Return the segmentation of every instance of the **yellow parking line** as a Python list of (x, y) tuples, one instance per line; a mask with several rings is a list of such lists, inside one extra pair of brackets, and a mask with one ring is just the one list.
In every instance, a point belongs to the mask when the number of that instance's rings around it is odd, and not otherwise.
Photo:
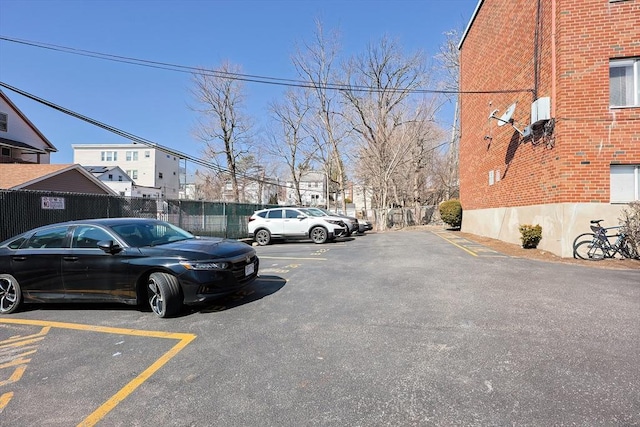
[(435, 232), (432, 233), (436, 235), (447, 241), (457, 247), (472, 255), (477, 257), (478, 255), (477, 253), (472, 251), (469, 249), (454, 242), (453, 240), (449, 239), (443, 235)]
[[(81, 422), (78, 426), (92, 426), (97, 423), (118, 404), (128, 396), (138, 387), (192, 341), (197, 337), (193, 334), (138, 330), (59, 322), (19, 319), (1, 319), (0, 323), (6, 323), (50, 327), (74, 330), (146, 337), (176, 339), (180, 341), (140, 374), (132, 380), (116, 393)], [(5, 394), (0, 397), (0, 412), (4, 408), (13, 395), (11, 394)]]

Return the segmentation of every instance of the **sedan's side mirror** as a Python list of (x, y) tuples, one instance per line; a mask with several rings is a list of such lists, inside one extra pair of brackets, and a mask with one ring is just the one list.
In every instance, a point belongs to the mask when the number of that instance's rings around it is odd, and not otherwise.
[(114, 254), (120, 252), (122, 248), (116, 242), (115, 244), (113, 240), (107, 240), (103, 241), (99, 241), (97, 245), (100, 249), (107, 253), (112, 254)]

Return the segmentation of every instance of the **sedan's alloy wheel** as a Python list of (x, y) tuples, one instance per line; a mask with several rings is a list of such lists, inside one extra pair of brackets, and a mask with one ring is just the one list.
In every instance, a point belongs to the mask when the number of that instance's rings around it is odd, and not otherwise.
[(2, 274), (0, 277), (0, 313), (5, 314), (11, 313), (17, 310), (21, 301), (22, 295), (20, 287), (17, 281), (11, 275)]
[(149, 275), (148, 286), (149, 303), (152, 310), (157, 316), (163, 318), (172, 316), (178, 313), (182, 305), (179, 284), (176, 277), (166, 273), (157, 272)]

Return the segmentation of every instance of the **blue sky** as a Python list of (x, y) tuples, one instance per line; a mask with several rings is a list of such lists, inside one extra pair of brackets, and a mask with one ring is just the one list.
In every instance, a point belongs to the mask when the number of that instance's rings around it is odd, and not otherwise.
[[(368, 44), (386, 36), (396, 38), (408, 54), (422, 49), (428, 57), (434, 57), (444, 40), (444, 32), (453, 29), (464, 29), (477, 4), (477, 0), (371, 0), (225, 1), (192, 0), (172, 1), (112, 0), (106, 1), (0, 0), (0, 36), (152, 61), (190, 66), (216, 67), (226, 60), (241, 66), (245, 74), (284, 78), (297, 78), (290, 59), (296, 45), (312, 39), (315, 28), (314, 21), (318, 18), (327, 30), (339, 30), (344, 57), (362, 53)], [(0, 81), (79, 113), (135, 135), (191, 155), (198, 155), (203, 144), (192, 137), (192, 133), (197, 117), (190, 108), (190, 74), (131, 65), (64, 53), (0, 40)], [(52, 156), (52, 163), (72, 163), (72, 144), (103, 143), (122, 143), (128, 140), (52, 109), (8, 90), (2, 89), (58, 149)], [(246, 87), (246, 108), (259, 128), (264, 121), (268, 104), (280, 98), (285, 88), (249, 82)], [(444, 126), (451, 122), (452, 109), (444, 108), (439, 117)]]

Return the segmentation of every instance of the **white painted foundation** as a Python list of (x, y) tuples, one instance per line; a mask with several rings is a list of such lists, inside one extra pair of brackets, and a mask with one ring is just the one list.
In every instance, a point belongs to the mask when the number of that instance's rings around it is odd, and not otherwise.
[(629, 207), (625, 204), (591, 203), (560, 203), (558, 204), (536, 205), (520, 207), (484, 209), (474, 210), (463, 210), (463, 218), (461, 231), (497, 239), (511, 243), (521, 244), (519, 228), (520, 224), (541, 225), (543, 237), (537, 248), (556, 254), (561, 257), (573, 258), (573, 241), (579, 234), (590, 232), (590, 219), (603, 219), (602, 225), (606, 227), (618, 226), (622, 210)]

